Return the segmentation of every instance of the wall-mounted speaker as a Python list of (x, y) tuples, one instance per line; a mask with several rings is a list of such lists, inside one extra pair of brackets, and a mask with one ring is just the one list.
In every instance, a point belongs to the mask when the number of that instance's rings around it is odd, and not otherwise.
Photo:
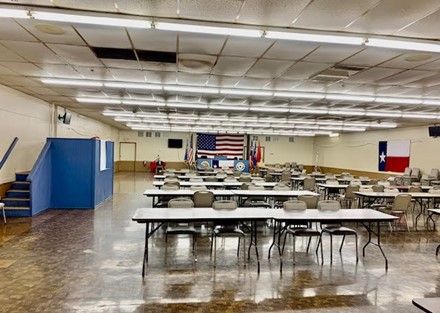
[(58, 116), (58, 120), (64, 124), (70, 124), (72, 115), (70, 114), (72, 113), (69, 113), (65, 112), (64, 115), (59, 114)]
[(432, 137), (439, 137), (440, 135), (440, 126), (430, 126), (429, 129), (429, 136)]

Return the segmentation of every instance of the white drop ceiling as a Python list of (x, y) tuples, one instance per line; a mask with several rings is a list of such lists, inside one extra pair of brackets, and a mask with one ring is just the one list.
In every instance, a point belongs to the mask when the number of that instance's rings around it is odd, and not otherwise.
[[(246, 89), (275, 92), (297, 92), (425, 99), (440, 101), (440, 53), (336, 44), (216, 35), (59, 22), (47, 22), (34, 19), (0, 18), (0, 83), (46, 101), (123, 129), (129, 129), (124, 122), (116, 122), (112, 116), (103, 116), (102, 111), (159, 112), (158, 108), (153, 106), (92, 104), (78, 102), (78, 97), (107, 99), (160, 101), (231, 106), (230, 110), (195, 109), (176, 107), (171, 111), (184, 114), (238, 117), (282, 118), (324, 121), (330, 120), (350, 122), (393, 122), (400, 127), (435, 124), (439, 119), (440, 105), (386, 103), (320, 99), (282, 98), (272, 96), (214, 94), (142, 89), (69, 86), (42, 83), (42, 78), (55, 78), (112, 82), (149, 83), (159, 85)], [(13, 1), (0, 1), (0, 8), (36, 10), (91, 15), (98, 15), (173, 22), (197, 23), (201, 25), (261, 29), (313, 31), (325, 33), (330, 32), (346, 35), (373, 36), (413, 40), (424, 40), (437, 45), (439, 36), (440, 1), (436, 0), (298, 0), (153, 0), (149, 1), (107, 0), (17, 0)], [(397, 118), (303, 113), (287, 113), (238, 111), (231, 109), (239, 106), (270, 108), (344, 110), (373, 110), (427, 114), (433, 118), (401, 117)], [(178, 63), (172, 64), (134, 60), (99, 59), (90, 47), (99, 47), (176, 52)], [(326, 75), (342, 66), (360, 67), (356, 70), (344, 70), (348, 75), (344, 78), (335, 79)], [(43, 22), (64, 34), (52, 34), (39, 30)], [(178, 61), (188, 59), (206, 60), (198, 65)]]

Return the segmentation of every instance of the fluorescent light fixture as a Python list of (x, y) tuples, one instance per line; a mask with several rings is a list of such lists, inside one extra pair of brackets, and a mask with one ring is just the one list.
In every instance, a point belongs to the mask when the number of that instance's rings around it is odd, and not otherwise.
[(367, 111), (366, 116), (381, 117), (400, 117), (403, 115), (400, 113), (385, 112), (381, 112), (375, 111), (377, 112), (368, 112)]
[(316, 124), (321, 125), (329, 125), (342, 126), (343, 122), (341, 121), (317, 121)]
[(305, 120), (289, 120), (288, 123), (301, 124), (308, 124), (313, 125), (317, 123), (315, 121)]
[(329, 110), (329, 114), (335, 115), (350, 116), (364, 116), (365, 114), (365, 112), (364, 111), (348, 110)]
[(143, 113), (136, 113), (135, 116), (141, 118), (147, 118), (162, 119), (166, 119), (168, 118), (167, 114), (159, 113), (155, 114)]
[(120, 112), (114, 111), (106, 111), (102, 112), (102, 115), (107, 116), (127, 117), (134, 117), (135, 115), (135, 114), (131, 112), (121, 111)]
[(342, 130), (345, 131), (357, 131), (361, 132), (366, 131), (366, 128), (364, 127), (343, 127)]
[(197, 121), (197, 123), (196, 121), (197, 125), (210, 126), (219, 126), (221, 125), (220, 122), (206, 121)]
[(181, 125), (179, 124), (187, 125), (185, 124), (191, 125), (189, 124), (193, 125), (197, 122), (196, 121), (190, 120), (185, 120), (187, 121), (181, 120), (173, 120), (169, 122), (171, 125), (174, 124), (178, 124)]
[(155, 29), (161, 30), (181, 32), (186, 32), (199, 33), (219, 35), (233, 36), (252, 37), (262, 37), (262, 31), (253, 29), (232, 28), (226, 27), (217, 27), (201, 25), (181, 24), (177, 23), (155, 22)]
[(167, 107), (181, 108), (198, 109), (207, 109), (208, 107), (208, 105), (204, 104), (199, 104), (193, 103), (195, 104), (187, 103), (167, 103)]
[(313, 114), (327, 114), (328, 112), (328, 110), (318, 109), (306, 109), (296, 108), (294, 109), (290, 109), (290, 113), (296, 113)]
[(293, 125), (286, 125), (288, 124), (284, 125), (275, 124), (277, 125), (272, 124), (271, 127), (274, 128), (295, 128), (295, 126)]
[(318, 135), (329, 135), (333, 133), (330, 131), (324, 131), (318, 130), (313, 132), (315, 133), (313, 134)]
[(266, 118), (262, 118), (257, 120), (260, 122), (265, 123), (272, 123), (283, 124), (287, 123), (287, 120), (283, 118), (277, 119)]
[(425, 99), (424, 101), (423, 99), (423, 104), (430, 105), (440, 105), (440, 100), (429, 99)]
[(361, 96), (351, 95), (333, 94), (327, 94), (325, 98), (329, 100), (336, 100), (347, 101), (366, 102), (372, 102), (376, 99), (374, 97), (368, 96)]
[(337, 44), (358, 45), (362, 45), (364, 41), (364, 38), (359, 37), (343, 36), (327, 35), (304, 33), (284, 32), (270, 31), (265, 32), (265, 38), (277, 39), (288, 40), (300, 41), (313, 42), (332, 43)]
[(192, 115), (183, 115), (169, 114), (168, 117), (170, 119), (176, 119), (193, 120), (197, 120), (198, 118), (198, 116)]
[(377, 97), (375, 100), (375, 102), (387, 103), (406, 104), (422, 104), (422, 100), (420, 99), (403, 98), (399, 98)]
[(333, 133), (328, 135), (330, 136), (328, 137), (338, 137), (341, 135), (338, 133)]
[(150, 21), (131, 19), (133, 18), (128, 19), (109, 17), (94, 16), (86, 15), (82, 15), (68, 14), (48, 12), (38, 11), (32, 11), (31, 13), (33, 18), (37, 20), (55, 21), (60, 22), (76, 23), (85, 24), (100, 25), (121, 27), (136, 28), (151, 29), (151, 23)]
[(388, 128), (396, 128), (397, 126), (397, 124), (395, 123), (376, 123), (378, 124), (374, 124), (369, 127), (373, 127)]
[(162, 88), (166, 91), (186, 92), (193, 93), (199, 93), (218, 94), (219, 92), (219, 90), (215, 88), (205, 87), (201, 87), (173, 86), (165, 86)]
[(104, 86), (110, 88), (117, 88), (132, 89), (151, 90), (162, 90), (162, 86), (158, 85), (147, 84), (139, 83), (132, 83), (114, 82), (104, 82)]
[(234, 111), (248, 111), (249, 109), (249, 107), (241, 106), (221, 105), (209, 105), (209, 108), (213, 110), (217, 110)]
[(300, 129), (319, 129), (319, 126), (317, 125), (295, 125), (295, 128)]
[(135, 123), (137, 122), (141, 122), (141, 120), (140, 119), (125, 117), (115, 117), (114, 120), (118, 122), (131, 122)]
[(426, 114), (408, 113), (403, 113), (402, 116), (403, 118), (407, 118), (424, 119), (435, 119), (439, 116), (438, 115), (433, 113), (434, 114)]
[(229, 119), (230, 121), (247, 122), (255, 122), (259, 119), (257, 117), (253, 116), (245, 116), (243, 117), (232, 117)]
[(369, 38), (365, 43), (365, 45), (369, 46), (394, 49), (410, 50), (421, 51), (432, 52), (436, 52), (436, 53), (440, 52), (440, 45), (438, 44), (428, 43), (413, 41), (394, 40), (386, 39)]
[(290, 92), (274, 92), (274, 96), (276, 97), (291, 98), (296, 98), (315, 99), (324, 99), (325, 95), (324, 94), (314, 93), (310, 93)]
[(79, 97), (75, 99), (81, 103), (86, 103), (105, 104), (121, 104), (121, 100), (116, 99), (100, 98), (85, 98)]
[(250, 111), (260, 112), (264, 112), (281, 113), (285, 113), (289, 112), (289, 110), (288, 108), (284, 108), (268, 107), (252, 107), (251, 106)]
[(240, 127), (244, 127), (247, 125), (244, 123), (228, 122), (224, 122), (221, 125), (223, 126), (233, 127), (235, 126)]
[(163, 102), (146, 101), (138, 100), (122, 100), (122, 104), (126, 105), (130, 105), (147, 106), (160, 107), (164, 107), (167, 105)]
[(0, 17), (13, 18), (30, 18), (30, 15), (29, 15), (27, 10), (23, 10), (9, 9), (1, 8), (0, 11)]
[(40, 81), (46, 84), (65, 85), (75, 86), (94, 87), (102, 87), (103, 83), (102, 82), (83, 80), (76, 80), (60, 79), (44, 78)]
[(199, 120), (202, 121), (228, 121), (229, 119), (228, 117), (216, 116), (199, 116)]
[(268, 91), (250, 90), (230, 89), (221, 89), (219, 94), (238, 95), (259, 96), (272, 96), (273, 94), (273, 92), (272, 91)]

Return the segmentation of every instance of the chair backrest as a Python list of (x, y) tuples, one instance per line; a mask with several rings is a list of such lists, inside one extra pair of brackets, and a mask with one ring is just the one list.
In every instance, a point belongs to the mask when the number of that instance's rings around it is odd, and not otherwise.
[(313, 195), (300, 195), (298, 198), (299, 201), (302, 201), (306, 203), (307, 209), (316, 209), (318, 204), (319, 196)]
[(199, 177), (191, 177), (189, 181), (192, 182), (202, 182), (204, 181), (203, 178)]
[(176, 176), (172, 176), (170, 177), (166, 177), (164, 180), (164, 182), (179, 182), (179, 180)]
[(355, 192), (358, 192), (360, 188), (360, 186), (358, 185), (350, 185), (346, 188), (345, 197), (347, 199), (354, 199), (356, 197)]
[(420, 178), (421, 173), (420, 168), (412, 168), (411, 172), (411, 176), (415, 177), (416, 178)]
[(192, 200), (188, 198), (175, 198), (168, 201), (168, 207), (171, 208), (190, 208), (194, 207), (194, 204)]
[(192, 185), (191, 187), (190, 185), (190, 190), (195, 191), (208, 190), (208, 188), (204, 185)]
[(405, 176), (410, 176), (412, 171), (411, 168), (407, 167), (406, 167), (403, 174)]
[(431, 171), (429, 175), (430, 178), (438, 179), (439, 177), (439, 169), (435, 168), (434, 168), (432, 169), (431, 170)]
[(225, 182), (238, 182), (238, 180), (234, 177), (229, 177), (229, 176), (225, 178), (224, 181)]
[(216, 200), (218, 201), (214, 201), (212, 205), (213, 209), (220, 210), (233, 210), (237, 208), (237, 202), (233, 200)]
[(242, 183), (240, 187), (241, 190), (249, 190), (249, 186), (253, 184), (252, 183), (248, 183), (244, 182), (246, 183)]
[(386, 193), (399, 193), (399, 190), (396, 188), (385, 188), (384, 191)]
[(252, 182), (264, 182), (264, 178), (260, 177), (252, 177)]
[(383, 180), (379, 180), (378, 183), (379, 185), (383, 185), (383, 186), (387, 187), (391, 185), (389, 181)]
[(385, 186), (377, 184), (372, 186), (372, 190), (375, 192), (384, 192), (385, 188)]
[(439, 194), (440, 193), (440, 189), (438, 188), (432, 188), (428, 190), (428, 193)]
[(306, 190), (315, 190), (316, 184), (316, 179), (311, 177), (305, 177), (303, 183), (303, 189)]
[(203, 180), (206, 182), (218, 182), (218, 178), (214, 176), (211, 177), (211, 176), (207, 177)]
[[(379, 190), (374, 190), (374, 185), (373, 187), (367, 186), (360, 186), (359, 191), (360, 192), (383, 192), (383, 189)], [(382, 187), (384, 188), (385, 187), (381, 186)]]
[(368, 184), (373, 185), (379, 184), (378, 183), (379, 180), (375, 179), (371, 179)]
[(304, 201), (296, 200), (288, 200), (283, 203), (283, 209), (287, 211), (302, 211), (307, 209), (307, 205)]
[(238, 181), (241, 182), (251, 182), (252, 180), (253, 179), (249, 176), (244, 176), (239, 177)]
[(264, 186), (253, 185), (249, 185), (248, 191), (249, 190), (263, 190), (265, 189)]
[(350, 181), (349, 185), (353, 186), (357, 186), (355, 185), (359, 186), (362, 185), (362, 181), (359, 179), (354, 179)]
[(286, 185), (280, 184), (278, 184), (274, 186), (273, 189), (273, 190), (286, 191), (290, 191), (290, 187)]
[(339, 201), (335, 200), (322, 200), (318, 202), (318, 210), (330, 210), (334, 211), (339, 210), (341, 209), (341, 205)]
[(410, 186), (408, 189), (408, 191), (409, 193), (422, 192), (422, 187), (420, 186)]
[(400, 195), (396, 195), (394, 199), (392, 210), (405, 211), (408, 209), (411, 203), (412, 198), (411, 195), (407, 194), (398, 194)]
[(331, 185), (339, 185), (339, 181), (335, 179), (327, 179), (326, 182), (326, 184)]
[(333, 173), (326, 173), (325, 176), (325, 178), (330, 179), (331, 178), (335, 178), (335, 174)]
[(199, 190), (201, 191), (196, 191), (193, 196), (193, 200), (195, 208), (196, 207), (212, 207), (213, 201), (214, 203), (214, 195), (212, 191), (204, 190), (203, 191)]
[(177, 175), (173, 172), (165, 172), (164, 174), (165, 178), (174, 177), (178, 178), (177, 177)]
[(178, 181), (177, 184), (171, 183), (165, 183), (162, 187), (161, 189), (164, 190), (179, 190), (180, 188), (179, 183), (178, 185)]
[(286, 182), (290, 182), (291, 174), (290, 170), (286, 171), (283, 171), (281, 175), (280, 181)]

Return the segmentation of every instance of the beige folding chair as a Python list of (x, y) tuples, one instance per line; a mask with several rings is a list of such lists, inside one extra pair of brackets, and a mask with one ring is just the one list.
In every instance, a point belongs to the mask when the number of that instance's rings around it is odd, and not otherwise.
[[(323, 234), (330, 234), (330, 264), (332, 264), (333, 258), (333, 236), (343, 236), (341, 244), (339, 251), (341, 254), (346, 235), (347, 236), (355, 236), (356, 256), (356, 262), (357, 264), (359, 259), (358, 256), (358, 239), (357, 232), (353, 229), (346, 227), (342, 226), (340, 223), (336, 224), (332, 223), (322, 227), (320, 239), (319, 243), (321, 246), (321, 252), (322, 264), (324, 263), (323, 250), (323, 241), (322, 243)], [(340, 210), (341, 208), (340, 202), (335, 200), (324, 200), (318, 202), (318, 210), (324, 211), (329, 210)]]

